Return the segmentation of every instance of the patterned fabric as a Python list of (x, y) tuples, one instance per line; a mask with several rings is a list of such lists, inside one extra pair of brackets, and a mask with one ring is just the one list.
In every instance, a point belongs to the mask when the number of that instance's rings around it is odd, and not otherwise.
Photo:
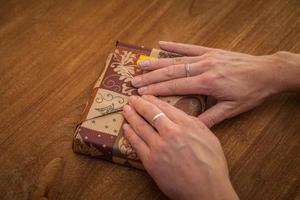
[[(121, 113), (122, 108), (128, 101), (128, 97), (132, 95), (137, 95), (137, 89), (131, 85), (131, 79), (135, 76), (143, 73), (137, 64), (137, 62), (140, 56), (150, 56), (154, 58), (178, 57), (178, 54), (171, 53), (156, 49), (149, 49), (120, 42), (117, 42), (115, 51), (108, 56), (104, 71), (100, 77), (96, 82), (91, 96), (85, 107), (81, 121), (76, 128), (73, 143), (73, 150), (75, 152), (112, 161), (117, 163), (142, 169), (143, 167), (136, 153), (124, 136), (122, 126), (125, 121)], [(204, 111), (206, 98), (202, 96), (171, 96), (169, 97), (159, 97), (163, 100), (183, 110), (187, 113), (195, 116)]]

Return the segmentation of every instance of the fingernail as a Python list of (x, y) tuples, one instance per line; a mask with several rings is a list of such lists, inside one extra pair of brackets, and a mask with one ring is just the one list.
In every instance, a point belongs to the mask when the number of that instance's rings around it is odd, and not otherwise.
[(138, 86), (138, 85), (141, 81), (141, 77), (138, 76), (134, 77), (131, 81), (132, 85), (134, 86)]
[(138, 93), (141, 95), (145, 93), (147, 89), (147, 87), (143, 87), (138, 89)]
[(166, 41), (159, 41), (159, 44), (162, 45), (169, 43)]
[(129, 128), (129, 125), (126, 123), (123, 124), (123, 129), (126, 130)]
[(129, 112), (131, 109), (132, 108), (128, 105), (124, 105), (123, 110), (125, 112)]
[(150, 65), (150, 61), (148, 60), (147, 60), (140, 62), (139, 66), (140, 65), (142, 67), (146, 67)]

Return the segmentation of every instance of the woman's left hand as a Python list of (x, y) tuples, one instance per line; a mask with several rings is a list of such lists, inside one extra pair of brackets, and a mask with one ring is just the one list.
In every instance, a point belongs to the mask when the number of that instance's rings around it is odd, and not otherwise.
[[(221, 146), (217, 138), (201, 121), (194, 117), (188, 115), (182, 111), (152, 96), (142, 96), (144, 97), (131, 96), (129, 100), (129, 105), (124, 106), (123, 110), (123, 114), (129, 124), (124, 124), (125, 135), (137, 153), (145, 168), (152, 177), (163, 192), (172, 199), (238, 199), (230, 181), (226, 160)], [(163, 113), (159, 115), (156, 114)]]
[(148, 95), (163, 96), (197, 94), (211, 96), (217, 100), (217, 104), (208, 109), (197, 117), (209, 127), (221, 122), (225, 119), (230, 118), (254, 108), (260, 104), (268, 97), (275, 94), (286, 91), (294, 90), (298, 91), (300, 87), (299, 80), (300, 71), (299, 68), (300, 55), (287, 52), (279, 52), (272, 55), (257, 56), (194, 45), (170, 42), (160, 42), (160, 47), (165, 50), (188, 56), (175, 58), (168, 58), (153, 60), (147, 60), (140, 63), (141, 69), (148, 72), (132, 78), (132, 85), (138, 88), (139, 95)]

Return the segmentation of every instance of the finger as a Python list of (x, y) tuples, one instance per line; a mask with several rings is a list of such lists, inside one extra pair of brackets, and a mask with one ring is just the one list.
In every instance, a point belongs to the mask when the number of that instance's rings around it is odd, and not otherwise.
[(147, 60), (140, 63), (140, 65), (141, 69), (145, 70), (149, 70), (149, 71), (158, 69), (172, 65), (183, 64), (188, 63), (192, 63), (196, 62), (202, 58), (199, 56), (194, 56), (192, 57), (181, 57), (169, 58), (165, 58), (153, 60)]
[(173, 52), (184, 55), (193, 56), (197, 56), (202, 55), (206, 53), (211, 50), (211, 48), (195, 45), (179, 43), (172, 42), (160, 41), (159, 44), (161, 49), (168, 51)]
[(138, 89), (138, 93), (141, 95), (148, 95), (146, 94), (157, 96), (177, 95), (196, 94), (210, 95), (210, 89), (207, 83), (206, 78), (203, 73), (203, 75), (195, 76), (192, 77), (175, 79), (157, 83), (148, 85), (149, 86), (142, 87)]
[(184, 123), (188, 121), (189, 116), (181, 110), (171, 105), (166, 102), (159, 99), (158, 98), (151, 95), (143, 95), (142, 98), (146, 100), (155, 105), (161, 110), (174, 122), (180, 124), (180, 123)]
[(185, 75), (185, 70), (184, 65), (173, 65), (153, 71), (148, 72), (141, 75), (137, 76), (134, 77), (131, 82), (134, 87), (139, 87), (147, 85), (158, 82), (160, 82), (176, 78), (184, 77)]
[(231, 117), (232, 113), (232, 105), (224, 103), (217, 103), (217, 104), (210, 108), (206, 111), (198, 116), (199, 120), (203, 122), (209, 128), (213, 126), (230, 117)]
[(157, 133), (141, 116), (137, 114), (135, 110), (128, 105), (125, 105), (123, 108), (123, 114), (125, 118), (137, 134), (140, 138), (144, 140), (147, 145), (151, 146), (155, 143), (160, 139)]
[(175, 126), (175, 123), (170, 120), (167, 115), (162, 115), (159, 117), (153, 122), (153, 118), (158, 115), (156, 114), (162, 113), (162, 112), (158, 107), (151, 103), (137, 96), (131, 96), (129, 99), (129, 104), (144, 118), (157, 129), (160, 134), (164, 134), (165, 131), (169, 129), (170, 126)]
[(129, 124), (124, 124), (123, 127), (125, 136), (128, 140), (129, 142), (135, 150), (137, 152), (138, 156), (142, 161), (143, 162), (148, 157), (150, 150), (148, 146), (145, 143), (136, 133)]
[[(182, 64), (178, 65), (173, 65), (163, 68), (145, 73), (141, 75), (134, 77), (131, 82), (134, 87), (140, 87), (151, 84), (164, 81), (180, 78), (186, 77), (187, 75), (186, 68), (186, 64)], [(189, 64), (189, 76), (195, 76), (200, 74), (206, 71), (210, 68), (211, 64), (210, 66), (205, 60), (195, 63)]]

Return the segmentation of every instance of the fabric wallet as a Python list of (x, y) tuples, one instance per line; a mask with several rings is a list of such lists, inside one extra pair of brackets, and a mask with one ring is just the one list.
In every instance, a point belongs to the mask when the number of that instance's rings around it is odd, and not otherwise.
[[(74, 135), (72, 147), (74, 152), (98, 158), (100, 158), (124, 165), (131, 166), (136, 168), (143, 169), (143, 166), (134, 150), (124, 136), (122, 126), (125, 121), (121, 113), (123, 105), (127, 104), (128, 97), (132, 95), (138, 95), (137, 90), (131, 84), (131, 79), (135, 76), (143, 73), (138, 64), (142, 60), (150, 59), (169, 58), (180, 57), (180, 55), (157, 49), (151, 49), (140, 46), (132, 45), (117, 41), (115, 51), (109, 55), (106, 61), (105, 67), (102, 74), (96, 82), (91, 95), (84, 109), (80, 122), (77, 126)], [(190, 95), (188, 96), (178, 96), (158, 97), (161, 99), (191, 115), (196, 116), (205, 111), (206, 101), (206, 96)]]

